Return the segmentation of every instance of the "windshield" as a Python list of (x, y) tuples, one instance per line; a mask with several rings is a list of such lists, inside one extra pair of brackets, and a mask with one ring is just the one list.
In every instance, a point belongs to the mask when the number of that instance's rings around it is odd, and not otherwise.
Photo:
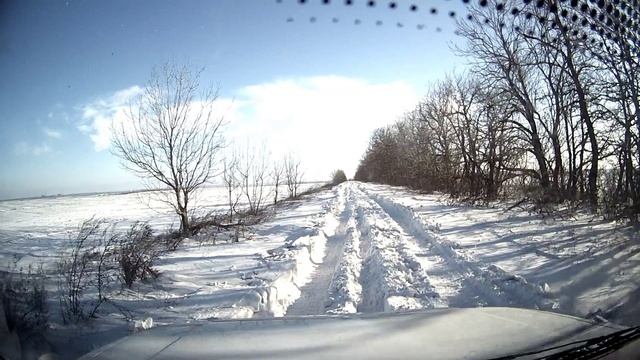
[[(640, 175), (639, 6), (636, 0), (473, 0), (451, 1), (280, 0), (222, 1), (25, 1), (0, 3), (0, 226), (0, 269), (2, 309), (0, 357), (30, 352), (74, 358), (135, 332), (221, 320), (342, 316), (503, 307), (544, 311), (585, 319), (617, 329), (640, 325), (639, 254)], [(516, 350), (533, 351), (547, 344), (532, 338)], [(551, 323), (535, 322), (540, 329)]]

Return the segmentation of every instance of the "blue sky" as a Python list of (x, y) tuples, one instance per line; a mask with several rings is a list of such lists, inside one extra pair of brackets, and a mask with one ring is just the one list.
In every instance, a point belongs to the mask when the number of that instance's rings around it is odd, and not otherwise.
[[(373, 9), (363, 0), (355, 0), (351, 7), (338, 0), (322, 6), (322, 0), (308, 0), (304, 6), (293, 0), (276, 0), (128, 1), (7, 1), (0, 4), (0, 199), (51, 194), (136, 189), (140, 182), (120, 168), (117, 160), (97, 139), (109, 137), (100, 128), (100, 124), (116, 114), (122, 96), (144, 85), (152, 67), (170, 61), (204, 67), (203, 82), (220, 86), (221, 111), (229, 122), (227, 138), (235, 143), (246, 143), (248, 137), (258, 137), (271, 148), (273, 157), (289, 151), (300, 157), (309, 180), (325, 178), (333, 168), (342, 167), (351, 176), (372, 129), (394, 121), (424, 93), (429, 82), (463, 66), (463, 61), (453, 56), (448, 44), (456, 40), (453, 21), (441, 12), (453, 9), (461, 13), (462, 4), (448, 1), (437, 17), (428, 11), (433, 4), (444, 5), (442, 1), (422, 1), (417, 12), (408, 11), (410, 2), (399, 1), (397, 9), (389, 10), (387, 1), (378, 1)], [(324, 144), (338, 148), (325, 153)]]

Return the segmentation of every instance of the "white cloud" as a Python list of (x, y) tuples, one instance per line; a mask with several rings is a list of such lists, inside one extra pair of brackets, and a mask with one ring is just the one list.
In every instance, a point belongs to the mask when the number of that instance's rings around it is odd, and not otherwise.
[(42, 130), (48, 138), (58, 139), (62, 137), (62, 135), (61, 131), (58, 130), (45, 127), (43, 127)]
[(23, 156), (26, 155), (40, 156), (51, 152), (52, 150), (50, 146), (46, 143), (42, 143), (38, 145), (33, 145), (23, 141), (16, 143), (14, 151), (15, 150), (15, 154)]
[[(216, 103), (216, 113), (224, 117), (228, 125), (225, 130), (225, 137), (231, 142), (243, 144), (250, 139), (256, 145), (265, 142), (273, 156), (281, 156), (287, 153), (292, 153), (301, 159), (306, 169), (306, 179), (326, 179), (334, 168), (343, 168), (351, 177), (367, 145), (369, 137), (374, 129), (392, 123), (405, 112), (413, 108), (419, 99), (416, 90), (406, 82), (398, 81), (378, 83), (340, 76), (317, 76), (281, 80), (243, 87), (237, 91), (235, 98), (220, 98)], [(90, 136), (97, 151), (108, 149), (110, 141), (110, 128), (113, 121), (123, 121), (126, 103), (143, 90), (136, 86), (116, 92), (112, 95), (81, 107), (83, 122), (77, 128)]]
[(107, 149), (110, 145), (111, 133), (111, 127), (114, 121), (124, 121), (126, 117), (125, 113), (129, 101), (143, 90), (143, 89), (136, 85), (116, 92), (112, 95), (92, 102), (80, 107), (83, 122), (77, 126), (80, 131), (89, 135), (94, 144), (95, 151), (99, 151)]
[(367, 145), (369, 137), (374, 129), (392, 123), (404, 113), (414, 107), (419, 98), (415, 89), (407, 83), (399, 81), (380, 83), (375, 83), (341, 76), (318, 76), (305, 78), (279, 80), (273, 82), (246, 87), (240, 90), (235, 114), (229, 128), (231, 137), (236, 139), (251, 138), (267, 141), (275, 156), (290, 152), (298, 156), (307, 170), (307, 179), (326, 179), (334, 168), (343, 168), (351, 177)]

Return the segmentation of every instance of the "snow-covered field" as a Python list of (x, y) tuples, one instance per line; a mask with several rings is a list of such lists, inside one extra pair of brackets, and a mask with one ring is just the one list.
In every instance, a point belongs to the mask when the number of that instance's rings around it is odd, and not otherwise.
[[(299, 294), (298, 287), (307, 282), (313, 267), (312, 261), (321, 262), (323, 250), (323, 234), (321, 230), (327, 210), (329, 193), (314, 195), (310, 199), (289, 201), (270, 211), (270, 220), (247, 230), (241, 237), (240, 242), (231, 244), (219, 240), (216, 246), (206, 239), (186, 240), (177, 251), (165, 254), (155, 262), (154, 266), (160, 273), (160, 278), (150, 283), (136, 283), (132, 289), (116, 289), (107, 296), (122, 309), (104, 304), (98, 319), (75, 326), (63, 325), (58, 308), (57, 263), (81, 221), (95, 216), (118, 224), (123, 230), (135, 221), (148, 221), (157, 233), (175, 226), (176, 216), (165, 205), (151, 202), (143, 193), (133, 193), (6, 201), (0, 203), (0, 270), (26, 269), (29, 265), (42, 266), (49, 277), (46, 286), (49, 293), (49, 316), (51, 323), (48, 338), (63, 358), (73, 358), (105, 343), (128, 334), (133, 320), (141, 320), (151, 317), (155, 326), (219, 318), (239, 318), (282, 315)], [(206, 188), (198, 199), (202, 211), (224, 210), (224, 188)], [(302, 191), (322, 184), (304, 184)]]
[[(0, 270), (6, 269), (8, 264), (18, 260), (18, 267), (25, 267), (31, 264), (39, 264), (52, 265), (57, 259), (60, 252), (68, 242), (69, 238), (83, 221), (93, 217), (104, 219), (110, 223), (117, 223), (120, 228), (125, 228), (137, 221), (147, 221), (157, 233), (180, 227), (178, 218), (168, 205), (162, 202), (157, 194), (145, 192), (116, 194), (101, 194), (53, 197), (18, 200), (0, 201), (0, 243), (2, 247), (0, 254)], [(221, 187), (207, 187), (197, 193), (191, 206), (201, 214), (211, 211), (226, 211), (226, 190)], [(301, 185), (301, 191), (321, 185), (320, 183), (306, 183)], [(279, 198), (286, 198), (286, 189), (282, 185), (279, 190)], [(272, 202), (272, 195), (268, 195), (267, 202)], [(240, 198), (239, 206), (243, 205), (244, 198)], [(272, 193), (272, 189), (268, 186), (267, 193)]]
[[(449, 307), (510, 306), (546, 310), (607, 320), (630, 325), (640, 323), (640, 289), (640, 246), (637, 229), (581, 214), (565, 219), (544, 218), (517, 208), (506, 211), (506, 205), (487, 207), (451, 205), (437, 195), (423, 195), (401, 188), (352, 182), (281, 205), (268, 220), (251, 228), (239, 243), (211, 245), (188, 240), (176, 251), (163, 255), (156, 263), (161, 275), (155, 282), (135, 284), (132, 290), (114, 292), (110, 296), (136, 319), (153, 318), (154, 326), (215, 319), (374, 312)], [(94, 215), (120, 221), (150, 220), (155, 229), (166, 229), (174, 219), (170, 212), (160, 213), (140, 203), (136, 194), (4, 202), (0, 203), (0, 235), (3, 266), (10, 260), (52, 263), (56, 258), (55, 248), (63, 247), (69, 231), (82, 219)], [(76, 327), (52, 325), (56, 330), (50, 337), (58, 349), (76, 347), (76, 355), (127, 333), (127, 324), (122, 313), (107, 307), (99, 319)], [(209, 207), (222, 206), (223, 197), (210, 196)]]

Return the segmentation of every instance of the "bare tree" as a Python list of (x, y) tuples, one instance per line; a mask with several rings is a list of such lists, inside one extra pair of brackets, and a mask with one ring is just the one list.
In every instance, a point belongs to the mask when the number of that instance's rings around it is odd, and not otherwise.
[(285, 178), (290, 197), (297, 197), (299, 188), (302, 182), (303, 173), (301, 167), (300, 161), (296, 159), (291, 155), (288, 155), (285, 159), (284, 165), (285, 167)]
[(126, 122), (114, 125), (112, 142), (114, 154), (120, 158), (123, 166), (145, 180), (148, 189), (168, 188), (170, 192), (162, 199), (172, 207), (180, 218), (182, 234), (188, 234), (190, 229), (188, 209), (192, 195), (215, 175), (216, 156), (223, 145), (223, 139), (221, 135), (222, 119), (214, 117), (213, 106), (218, 96), (217, 91), (211, 90), (199, 91), (200, 71), (194, 71), (188, 68), (167, 64), (153, 72), (150, 81), (142, 93), (131, 102)]
[(246, 151), (242, 154), (240, 162), (238, 164), (238, 172), (240, 179), (243, 194), (245, 195), (249, 209), (250, 214), (257, 215), (261, 209), (265, 198), (267, 195), (265, 188), (265, 184), (267, 180), (268, 172), (267, 150), (263, 145), (261, 149), (251, 148), (247, 147)]
[(241, 184), (237, 174), (238, 160), (235, 154), (225, 157), (223, 161), (222, 180), (226, 190), (227, 202), (229, 209), (229, 222), (233, 223), (233, 216), (242, 193), (240, 190)]
[(272, 174), (272, 178), (274, 187), (274, 205), (277, 204), (278, 200), (279, 192), (279, 186), (280, 186), (283, 179), (284, 173), (284, 163), (280, 161), (275, 161), (273, 164)]

